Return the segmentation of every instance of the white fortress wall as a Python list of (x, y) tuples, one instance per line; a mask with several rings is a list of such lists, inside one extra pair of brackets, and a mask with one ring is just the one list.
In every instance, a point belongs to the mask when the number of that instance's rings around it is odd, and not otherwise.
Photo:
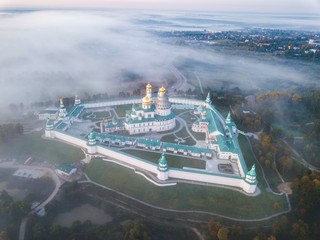
[(127, 154), (112, 150), (102, 146), (98, 145), (97, 148), (97, 152), (103, 155), (109, 156), (111, 157), (127, 163), (136, 167), (138, 167), (144, 169), (153, 173), (157, 173), (157, 164), (148, 163), (147, 161), (143, 161), (141, 158), (141, 160), (135, 157), (131, 156)]
[(204, 182), (222, 185), (230, 186), (235, 187), (242, 188), (243, 183), (244, 179), (239, 177), (239, 178), (231, 176), (230, 177), (226, 177), (222, 176), (203, 173), (199, 173), (192, 171), (185, 170), (181, 170), (170, 168), (169, 169), (169, 177), (174, 178), (187, 180), (191, 181), (195, 181)]
[(202, 100), (193, 99), (181, 98), (173, 97), (169, 97), (169, 102), (178, 104), (195, 105), (200, 105), (204, 104), (204, 101)]
[[(138, 98), (118, 99), (111, 100), (99, 101), (85, 102), (80, 105), (82, 105), (86, 108), (94, 108), (110, 106), (122, 105), (133, 104), (137, 104), (141, 103), (141, 99), (139, 96)], [(204, 104), (204, 101), (202, 100), (193, 99), (181, 98), (173, 97), (169, 97), (169, 102), (173, 103), (191, 105), (199, 105)]]
[[(96, 153), (114, 158), (132, 165), (136, 167), (139, 167), (148, 171), (155, 173), (157, 173), (157, 164), (152, 164), (151, 162), (145, 161), (142, 158), (141, 160), (135, 157), (129, 155), (125, 153), (117, 152), (119, 151), (109, 149), (106, 147), (97, 144), (96, 149)], [(87, 142), (86, 140), (78, 138), (62, 132), (56, 131), (55, 132), (55, 137), (62, 140), (66, 141), (81, 147), (84, 148), (88, 149)]]
[[(249, 185), (245, 182), (243, 178), (239, 177), (227, 176), (222, 176), (205, 173), (197, 172), (189, 170), (183, 170), (173, 168), (169, 168), (168, 173), (168, 177), (173, 178), (182, 179), (191, 181), (204, 182), (235, 187), (240, 188), (247, 192), (251, 192), (255, 190), (255, 187)], [(96, 153), (114, 158), (131, 165), (148, 171), (157, 174), (158, 172), (157, 168), (157, 164), (132, 156), (131, 155), (114, 150), (108, 148), (97, 144), (96, 149)], [(62, 140), (67, 141), (78, 146), (88, 149), (87, 142), (85, 139), (82, 139), (60, 131), (55, 130), (55, 137)]]
[(87, 141), (83, 139), (73, 136), (64, 132), (59, 131), (55, 130), (54, 133), (55, 138), (63, 140), (71, 143), (81, 147), (83, 148), (87, 148), (87, 144), (86, 146)]
[(117, 99), (113, 100), (97, 101), (88, 102), (81, 104), (86, 108), (94, 108), (110, 106), (123, 105), (132, 104), (136, 104), (141, 103), (141, 98), (130, 98), (126, 99)]

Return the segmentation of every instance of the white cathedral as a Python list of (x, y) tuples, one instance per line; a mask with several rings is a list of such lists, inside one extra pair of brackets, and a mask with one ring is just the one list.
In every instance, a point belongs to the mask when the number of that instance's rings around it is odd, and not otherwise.
[(124, 122), (124, 128), (129, 131), (129, 134), (136, 134), (150, 132), (156, 132), (167, 131), (175, 127), (175, 114), (172, 110), (168, 97), (166, 94), (166, 90), (163, 86), (159, 89), (155, 103), (153, 103), (152, 96), (152, 87), (149, 82), (146, 88), (146, 96), (142, 98), (142, 103), (137, 105), (133, 104), (131, 110), (126, 111), (126, 116)]

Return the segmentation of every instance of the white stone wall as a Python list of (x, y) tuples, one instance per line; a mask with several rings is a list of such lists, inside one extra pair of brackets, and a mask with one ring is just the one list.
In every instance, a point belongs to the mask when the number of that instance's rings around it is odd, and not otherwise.
[[(141, 99), (140, 97), (138, 98), (123, 99), (107, 100), (103, 101), (91, 102), (83, 103), (82, 105), (86, 108), (93, 108), (111, 106), (121, 105), (132, 104), (136, 104), (141, 103)], [(169, 102), (178, 104), (195, 105), (202, 105), (204, 101), (200, 100), (191, 99), (181, 98), (177, 98), (169, 97)]]
[(181, 170), (169, 169), (169, 177), (174, 178), (189, 180), (194, 181), (206, 182), (210, 183), (223, 185), (237, 187), (242, 188), (242, 183), (243, 179), (241, 178), (236, 178), (226, 177), (208, 174), (204, 174), (183, 170)]
[(47, 120), (49, 118), (50, 120), (54, 120), (56, 119), (58, 115), (58, 110), (57, 113), (53, 114), (47, 113), (39, 114), (38, 117), (39, 115), (39, 120)]
[(126, 99), (114, 100), (109, 100), (98, 102), (93, 102), (83, 103), (82, 105), (86, 108), (94, 108), (110, 106), (123, 105), (130, 104), (134, 104), (141, 103), (141, 98), (134, 98), (130, 99)]
[[(157, 165), (143, 161), (135, 157), (112, 150), (99, 145), (94, 146), (96, 153), (114, 158), (127, 163), (133, 166), (138, 167), (153, 173), (157, 174), (160, 178), (164, 179), (168, 177), (187, 180), (219, 184), (241, 188), (247, 192), (254, 192), (256, 188), (256, 185), (251, 185), (245, 182), (243, 178), (234, 178), (214, 175), (202, 173), (198, 173), (185, 170), (180, 170), (170, 169), (164, 174), (160, 174), (157, 169)], [(86, 149), (88, 150), (91, 146), (87, 146), (87, 141), (84, 139), (80, 139), (58, 131), (54, 131), (56, 138), (66, 141)]]
[(169, 102), (177, 104), (195, 105), (201, 105), (205, 102), (202, 100), (191, 99), (183, 98), (179, 98), (169, 97)]
[(114, 151), (110, 149), (105, 148), (101, 146), (97, 146), (97, 152), (103, 155), (110, 156), (113, 158), (118, 159), (121, 161), (128, 163), (131, 165), (144, 169), (153, 173), (157, 173), (158, 172), (157, 167), (157, 165), (145, 162), (136, 158), (132, 156), (132, 157), (125, 154)]
[(55, 137), (61, 140), (63, 140), (71, 143), (83, 148), (87, 148), (88, 147), (86, 143), (87, 143), (86, 140), (77, 138), (59, 131), (54, 131), (55, 133)]

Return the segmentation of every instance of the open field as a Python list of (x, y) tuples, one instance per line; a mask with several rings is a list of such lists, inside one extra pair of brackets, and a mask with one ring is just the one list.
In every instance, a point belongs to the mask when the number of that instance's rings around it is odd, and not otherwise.
[[(201, 160), (194, 159), (181, 156), (166, 155), (167, 162), (169, 167), (173, 167), (177, 168), (188, 167), (203, 169), (205, 169), (205, 161)], [(158, 163), (159, 158), (161, 157), (161, 153), (152, 152), (148, 152), (137, 150), (132, 150), (122, 150), (127, 153), (147, 160), (156, 163)]]
[[(146, 202), (152, 204), (162, 207), (173, 209), (190, 210), (201, 210), (223, 214), (229, 216), (241, 218), (253, 218), (264, 217), (283, 210), (287, 209), (287, 204), (284, 196), (276, 196), (270, 193), (262, 192), (258, 197), (250, 197), (238, 192), (226, 189), (197, 185), (180, 183), (175, 186), (165, 187), (158, 187), (147, 181), (140, 175), (135, 174), (133, 170), (120, 166), (114, 163), (102, 161), (98, 159), (94, 159), (87, 165), (86, 172), (92, 180), (111, 188), (119, 191)], [(277, 201), (280, 205), (280, 210), (274, 210), (272, 206)]]
[(35, 158), (36, 160), (47, 161), (58, 164), (63, 163), (72, 163), (84, 158), (84, 155), (81, 149), (68, 145), (68, 144), (52, 140), (43, 139), (41, 136), (43, 134), (43, 130), (39, 132), (34, 132), (30, 134), (23, 135), (11, 140), (7, 143), (1, 144), (0, 147), (0, 158), (5, 159), (16, 159), (20, 162), (24, 162), (27, 158), (31, 156)]

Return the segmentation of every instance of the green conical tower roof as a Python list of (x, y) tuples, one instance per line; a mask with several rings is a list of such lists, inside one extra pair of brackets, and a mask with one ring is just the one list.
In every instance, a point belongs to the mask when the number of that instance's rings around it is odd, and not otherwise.
[(53, 124), (48, 117), (46, 124), (46, 126), (52, 126)]
[(254, 164), (251, 169), (247, 174), (253, 177), (256, 177), (255, 164)]
[(165, 155), (166, 154), (162, 153), (160, 158), (159, 161), (158, 166), (158, 170), (164, 172), (168, 170), (167, 159), (166, 161)]
[(226, 121), (227, 122), (231, 122), (231, 117), (230, 110), (227, 116)]
[(210, 92), (208, 92), (206, 99), (207, 104), (208, 103), (211, 103)]
[(118, 119), (115, 115), (112, 119), (112, 121), (115, 125), (118, 121)]
[(94, 131), (92, 130), (89, 135), (88, 138), (89, 139), (93, 139), (94, 141), (96, 137)]
[(160, 158), (159, 161), (160, 164), (167, 164), (167, 159), (166, 161), (165, 155), (166, 154), (162, 153)]

